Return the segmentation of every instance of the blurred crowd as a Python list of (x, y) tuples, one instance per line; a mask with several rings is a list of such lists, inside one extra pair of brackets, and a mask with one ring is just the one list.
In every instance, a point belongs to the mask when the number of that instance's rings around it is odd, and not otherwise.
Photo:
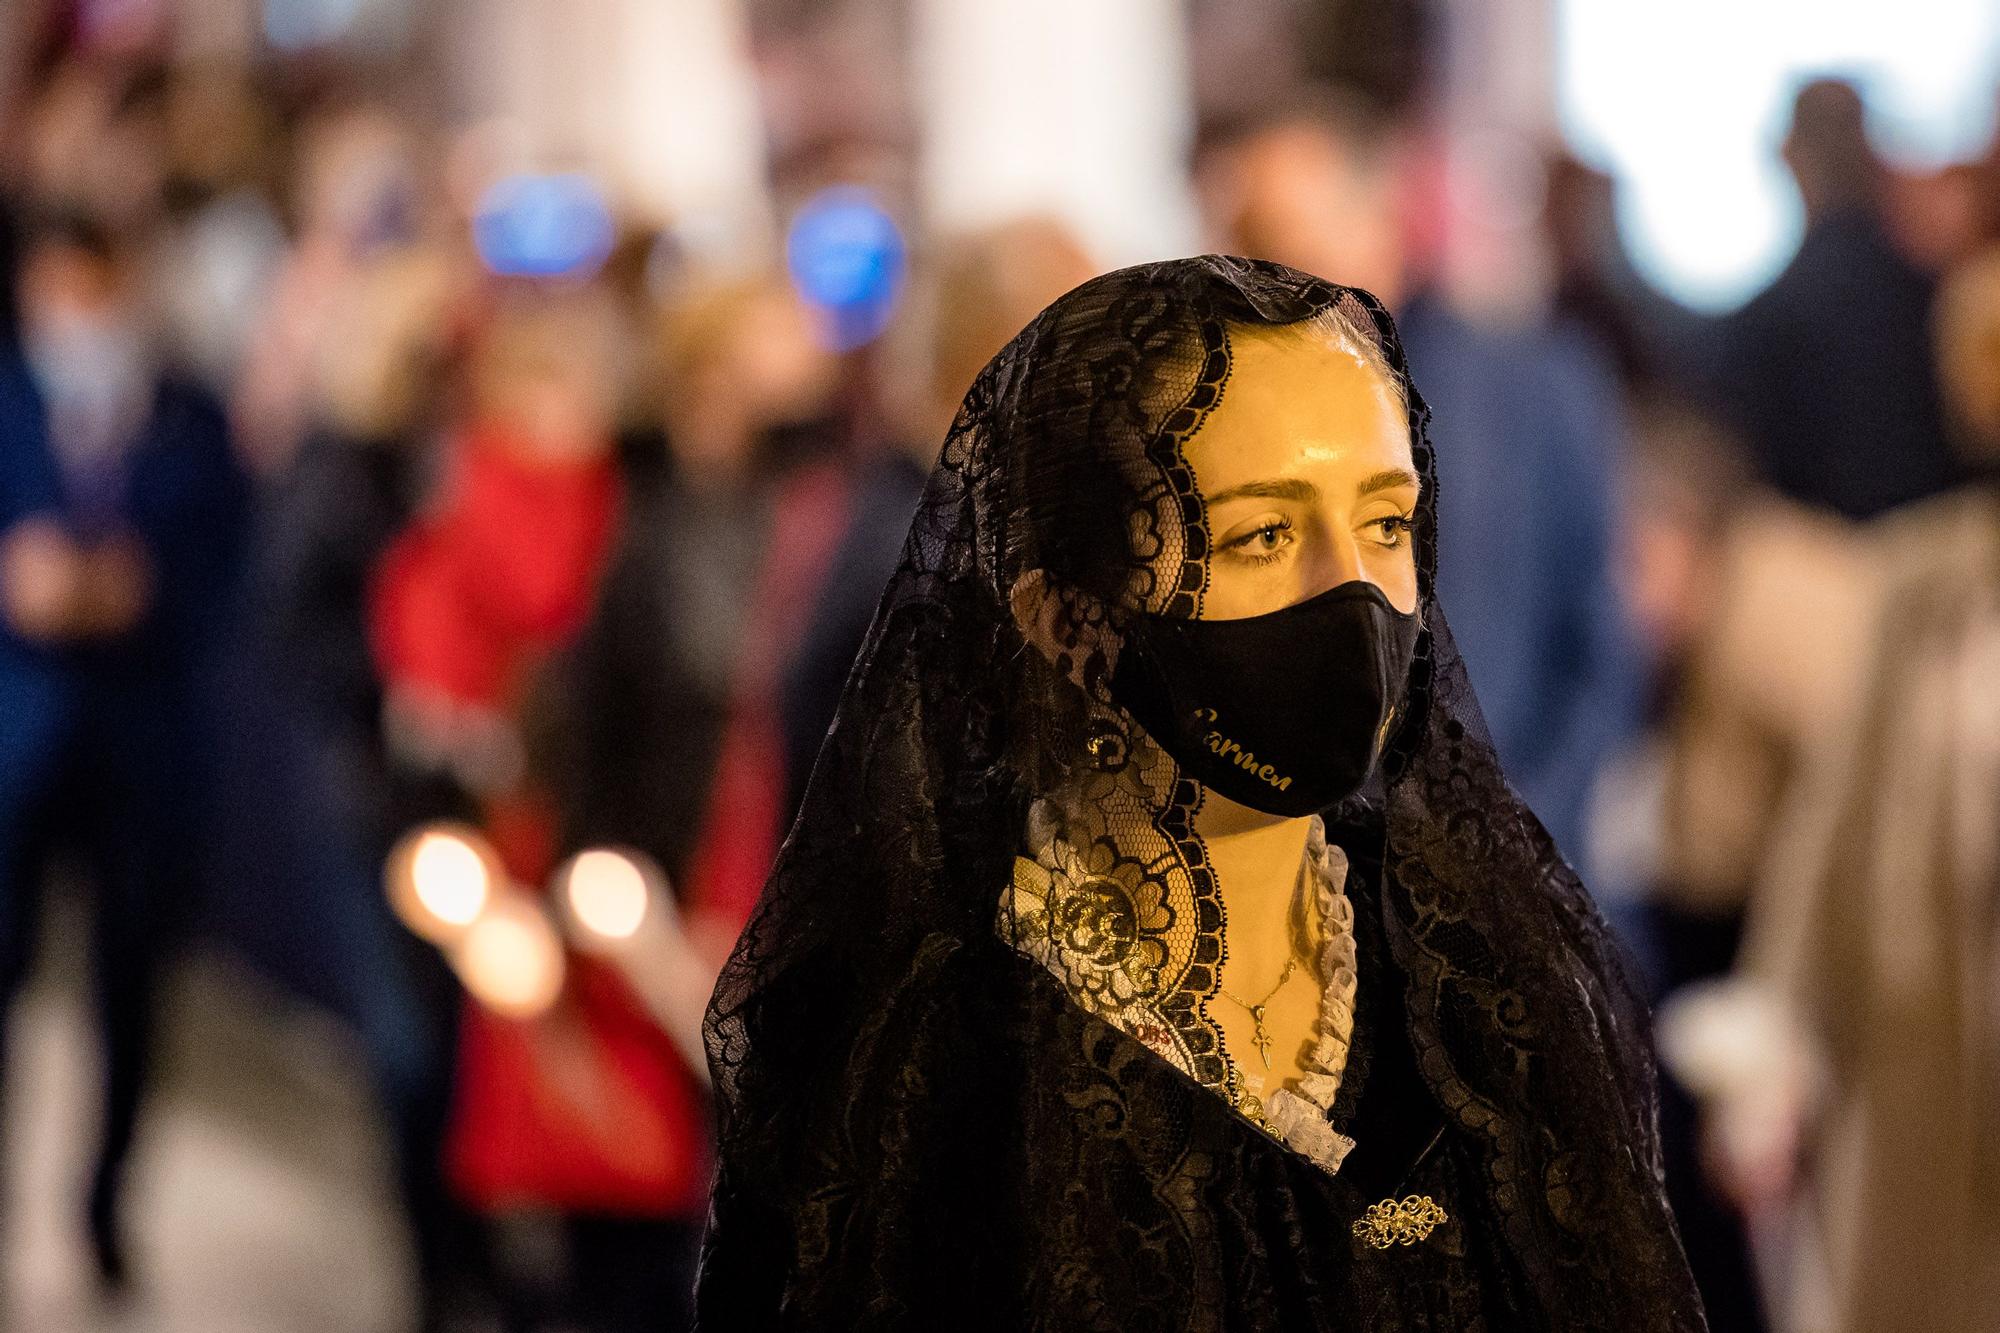
[[(708, 1175), (699, 1007), (776, 854), (944, 431), (979, 366), (1044, 303), (1103, 267), (1058, 219), (1030, 215), (972, 234), (929, 234), (853, 145), (808, 146), (779, 162), (791, 208), (842, 208), (844, 294), (793, 249), (723, 265), (581, 175), (501, 177), (489, 138), (410, 98), (337, 77), (188, 64), (145, 44), (107, 47), (52, 5), (0, 123), (0, 985), (11, 998), (32, 964), (46, 894), (85, 892), (106, 1108), (81, 1222), (107, 1291), (145, 1280), (120, 1208), (174, 957), (191, 943), (230, 952), (354, 1031), (394, 1154), (426, 1327), (684, 1327)], [(1526, 233), (1486, 226), (1502, 181), (1463, 172), (1398, 76), (1333, 68), (1312, 85), (1202, 109), (1187, 166), (1211, 249), (1273, 258), (1377, 292), (1399, 316), (1439, 456), (1443, 595), (1507, 770), (1619, 925), (1661, 1013), (1670, 1183), (1715, 1328), (1988, 1328), (2000, 1301), (2000, 555), (2000, 156), (1913, 178), (1874, 156), (1856, 89), (1831, 78), (1799, 90), (1783, 152), (1807, 213), (1804, 243), (1771, 287), (1732, 315), (1700, 316), (1646, 287), (1613, 227), (1615, 183), (1549, 144), (1511, 165), (1539, 190)], [(627, 876), (667, 931), (606, 923)]]

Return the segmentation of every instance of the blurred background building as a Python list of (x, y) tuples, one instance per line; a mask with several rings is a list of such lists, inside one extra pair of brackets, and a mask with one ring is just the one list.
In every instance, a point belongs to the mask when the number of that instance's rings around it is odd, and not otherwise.
[(698, 1011), (777, 849), (951, 413), (981, 364), (1049, 299), (1106, 268), (1209, 249), (1272, 257), (1381, 294), (1401, 319), (1440, 455), (1444, 592), (1507, 770), (1616, 922), (1661, 1013), (1668, 1176), (1716, 1329), (2000, 1329), (2000, 146), (2000, 10), (1988, 0), (1013, 0), (11, 0), (0, 8), (0, 993), (6, 996), (0, 1319), (25, 1330), (622, 1330), (684, 1327), (709, 1163)]

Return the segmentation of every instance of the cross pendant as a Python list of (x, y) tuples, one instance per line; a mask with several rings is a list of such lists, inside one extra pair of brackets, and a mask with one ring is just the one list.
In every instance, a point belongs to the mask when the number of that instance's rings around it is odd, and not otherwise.
[(1258, 1005), (1250, 1008), (1254, 1024), (1253, 1040), (1259, 1050), (1264, 1065), (1268, 1070), (1271, 1066), (1269, 1055), (1271, 1042), (1264, 1025), (1264, 1006)]

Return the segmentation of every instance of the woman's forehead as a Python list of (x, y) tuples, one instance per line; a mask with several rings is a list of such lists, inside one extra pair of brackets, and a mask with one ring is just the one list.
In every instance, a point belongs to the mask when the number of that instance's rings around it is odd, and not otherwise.
[(1265, 480), (1288, 477), (1307, 479), (1323, 490), (1361, 489), (1390, 469), (1415, 473), (1407, 413), (1376, 359), (1341, 339), (1280, 330), (1232, 336), (1230, 377), (1220, 401), (1184, 447), (1186, 460), (1195, 471), (1205, 498)]

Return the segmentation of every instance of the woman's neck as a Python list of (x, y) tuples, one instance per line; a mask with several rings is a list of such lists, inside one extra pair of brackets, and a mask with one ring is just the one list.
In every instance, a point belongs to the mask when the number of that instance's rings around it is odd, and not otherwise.
[(1194, 820), (1222, 894), (1226, 914), (1231, 977), (1276, 975), (1293, 952), (1290, 913), (1311, 828), (1311, 817), (1273, 816), (1241, 805), (1206, 790)]

